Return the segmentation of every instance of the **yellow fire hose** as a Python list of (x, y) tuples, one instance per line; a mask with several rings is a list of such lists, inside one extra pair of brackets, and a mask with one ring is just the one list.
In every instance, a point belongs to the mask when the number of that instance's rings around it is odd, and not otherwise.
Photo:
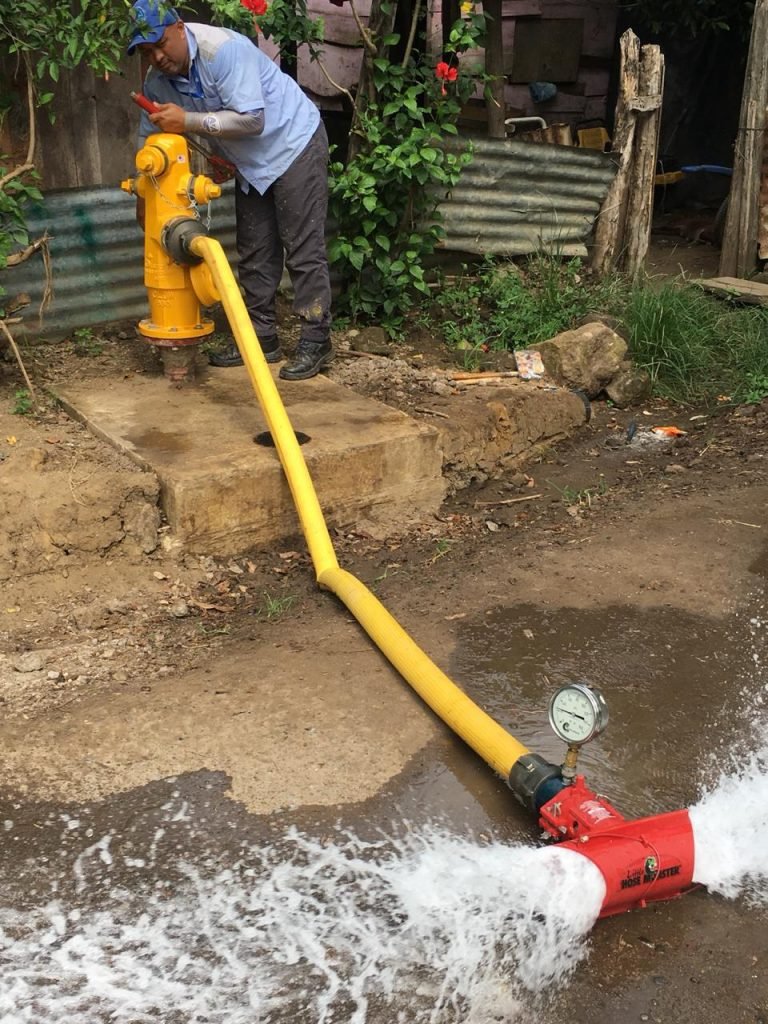
[(288, 482), (313, 563), (318, 584), (334, 593), (346, 606), (384, 655), (435, 713), (505, 780), (516, 761), (529, 751), (479, 707), (431, 661), (370, 591), (353, 575), (340, 568), (306, 464), (270, 370), (261, 350), (238, 286), (220, 242), (200, 234), (189, 242), (189, 251), (203, 260), (211, 274), (274, 442)]

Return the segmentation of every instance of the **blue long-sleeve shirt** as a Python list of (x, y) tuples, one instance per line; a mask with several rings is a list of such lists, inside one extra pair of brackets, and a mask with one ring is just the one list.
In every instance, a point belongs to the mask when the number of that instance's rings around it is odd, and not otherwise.
[[(159, 103), (175, 103), (185, 110), (203, 113), (230, 110), (243, 114), (264, 110), (264, 126), (262, 133), (234, 138), (205, 136), (217, 151), (236, 166), (241, 185), (253, 187), (261, 194), (282, 175), (306, 146), (321, 121), (319, 111), (294, 80), (288, 76), (247, 37), (232, 30), (196, 23), (185, 23), (190, 59), (189, 77), (165, 75), (153, 67), (148, 70), (144, 84), (144, 95)], [(158, 130), (142, 112), (139, 133), (139, 144)]]

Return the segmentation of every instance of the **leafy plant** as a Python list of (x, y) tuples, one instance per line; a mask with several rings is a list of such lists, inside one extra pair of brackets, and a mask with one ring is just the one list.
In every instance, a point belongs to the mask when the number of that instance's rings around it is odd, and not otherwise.
[(447, 342), (461, 352), (495, 351), (529, 347), (572, 327), (588, 314), (598, 310), (608, 313), (615, 308), (622, 287), (618, 279), (592, 280), (579, 259), (562, 260), (555, 256), (540, 254), (519, 263), (487, 258), (480, 264), (475, 275), (464, 276), (437, 294), (436, 302), (447, 318), (442, 328)]
[(27, 389), (17, 389), (14, 394), (14, 402), (12, 408), (12, 413), (16, 415), (25, 416), (30, 415), (33, 411), (34, 404), (32, 397)]
[[(0, 51), (16, 59), (23, 73), (22, 83), (27, 91), (28, 147), (25, 157), (19, 160), (0, 153), (0, 268), (22, 261), (31, 254), (26, 218), (27, 205), (42, 198), (37, 184), (39, 180), (34, 164), (35, 124), (39, 111), (49, 107), (62, 71), (85, 64), (97, 74), (107, 74), (118, 69), (122, 58), (129, 28), (123, 5), (110, 0), (82, 0), (74, 5), (68, 0), (15, 0), (4, 5), (0, 17)], [(7, 115), (10, 105), (2, 104), (0, 119)]]
[(472, 13), (453, 27), (446, 48), (448, 59), (434, 65), (419, 55), (395, 63), (386, 53), (401, 42), (399, 34), (391, 33), (379, 38), (371, 72), (373, 94), (357, 112), (352, 131), (356, 137), (356, 154), (346, 167), (337, 161), (331, 167), (330, 209), (338, 227), (329, 249), (330, 260), (337, 265), (344, 280), (340, 307), (355, 319), (376, 320), (395, 338), (417, 294), (430, 294), (425, 278), (425, 260), (433, 253), (444, 234), (437, 206), (459, 179), (461, 169), (471, 158), (471, 147), (448, 147), (445, 140), (457, 134), (456, 122), (462, 105), (474, 89), (480, 74), (459, 64), (459, 55), (478, 42), (485, 29), (485, 16)]
[(78, 328), (73, 332), (72, 339), (73, 348), (76, 355), (80, 357), (89, 357), (101, 355), (103, 351), (103, 345), (99, 339), (94, 336), (93, 331), (89, 328)]
[(703, 34), (733, 30), (748, 34), (755, 5), (751, 0), (725, 5), (720, 0), (622, 0), (620, 6), (642, 20), (655, 33), (669, 32), (692, 38)]
[(278, 46), (308, 44), (313, 60), (318, 57), (317, 44), (323, 41), (323, 20), (310, 17), (305, 0), (272, 0), (268, 3), (264, 0), (213, 0), (212, 9), (216, 21), (245, 33), (252, 32), (261, 33), (265, 38), (274, 40)]
[(768, 397), (768, 374), (763, 372), (757, 373), (748, 373), (744, 391), (742, 392), (743, 402), (750, 404), (756, 404)]

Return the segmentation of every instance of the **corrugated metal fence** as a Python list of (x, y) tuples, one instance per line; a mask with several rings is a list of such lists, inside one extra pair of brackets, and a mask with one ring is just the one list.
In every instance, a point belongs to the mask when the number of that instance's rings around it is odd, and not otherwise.
[[(37, 256), (0, 274), (0, 284), (10, 296), (25, 291), (33, 301), (25, 311), (24, 325), (13, 326), (15, 335), (58, 340), (79, 327), (87, 327), (122, 320), (137, 320), (146, 315), (148, 308), (146, 290), (143, 283), (143, 234), (135, 219), (135, 199), (114, 186), (66, 190), (47, 193), (43, 204), (31, 210), (28, 220), (31, 238), (36, 238), (48, 231), (53, 275), (53, 301), (40, 328), (35, 314), (44, 291), (44, 274), (41, 257)], [(222, 197), (210, 205), (211, 233), (218, 238), (231, 261), (235, 251), (233, 185), (225, 186)], [(209, 207), (201, 207), (201, 218), (206, 221)]]
[(460, 182), (442, 208), (446, 230), (444, 249), (512, 256), (544, 250), (562, 255), (584, 255), (585, 243), (616, 171), (613, 157), (598, 151), (558, 145), (538, 144), (513, 140), (490, 140), (474, 139), (473, 161), (464, 168)]
[[(585, 252), (585, 243), (616, 169), (610, 156), (591, 150), (507, 140), (475, 139), (474, 156), (449, 199), (441, 205), (447, 235), (441, 249), (454, 252), (514, 256), (544, 250), (566, 255)], [(0, 284), (11, 295), (26, 291), (33, 300), (15, 334), (52, 339), (63, 338), (76, 328), (140, 318), (148, 312), (142, 272), (143, 236), (135, 220), (135, 201), (116, 186), (48, 192), (42, 205), (29, 213), (30, 236), (36, 238), (48, 230), (53, 268), (54, 300), (40, 329), (33, 311), (39, 304), (45, 284), (40, 256), (0, 274)], [(225, 186), (222, 197), (200, 211), (204, 222), (210, 209), (211, 233), (220, 241), (233, 264), (235, 259), (234, 205), (233, 185)]]

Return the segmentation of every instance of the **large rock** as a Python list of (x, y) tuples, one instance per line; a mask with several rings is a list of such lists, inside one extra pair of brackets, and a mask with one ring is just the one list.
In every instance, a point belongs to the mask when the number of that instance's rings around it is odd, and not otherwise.
[(625, 408), (643, 401), (650, 395), (652, 388), (652, 382), (649, 373), (641, 368), (634, 367), (630, 361), (625, 361), (617, 375), (610, 382), (605, 389), (606, 396), (619, 408)]
[(582, 391), (592, 399), (601, 393), (620, 371), (628, 353), (628, 346), (624, 339), (604, 323), (596, 321), (562, 333), (536, 346), (548, 375), (564, 386)]

